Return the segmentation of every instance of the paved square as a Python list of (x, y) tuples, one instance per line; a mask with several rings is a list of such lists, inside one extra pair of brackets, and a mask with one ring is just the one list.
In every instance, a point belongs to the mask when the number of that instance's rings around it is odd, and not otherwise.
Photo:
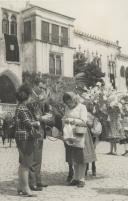
[(85, 187), (81, 189), (74, 187), (66, 186), (67, 166), (65, 162), (65, 152), (63, 144), (60, 140), (53, 142), (47, 139), (44, 142), (43, 158), (42, 171), (42, 175), (44, 182), (49, 184), (48, 188), (43, 189), (43, 191), (38, 193), (37, 198), (25, 198), (17, 196), (16, 187), (17, 181), (18, 159), (18, 152), (16, 148), (15, 143), (12, 144), (12, 148), (9, 148), (7, 142), (4, 148), (0, 141), (0, 201), (16, 201), (22, 200), (45, 201), (128, 201), (128, 158), (120, 155), (125, 151), (123, 145), (118, 145), (118, 156), (114, 156), (106, 155), (105, 153), (109, 152), (109, 143), (104, 142), (100, 142), (97, 148), (97, 177), (91, 177), (91, 171), (89, 171), (89, 174), (86, 178), (86, 183)]

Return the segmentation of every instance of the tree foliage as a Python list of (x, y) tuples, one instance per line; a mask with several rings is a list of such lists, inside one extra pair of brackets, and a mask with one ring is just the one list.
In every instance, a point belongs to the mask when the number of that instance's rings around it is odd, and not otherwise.
[(66, 77), (62, 77), (54, 75), (48, 74), (43, 74), (39, 72), (38, 73), (34, 72), (30, 73), (32, 72), (25, 71), (22, 75), (23, 83), (30, 83), (28, 84), (32, 87), (35, 86), (38, 82), (42, 81), (46, 83), (48, 88), (50, 89), (51, 93), (51, 98), (57, 101), (62, 102), (62, 99), (64, 92), (69, 91), (74, 91), (75, 89), (75, 82), (74, 78)]
[(76, 53), (76, 55), (74, 57), (74, 74), (76, 78), (79, 81), (77, 82), (81, 82), (83, 83), (88, 87), (93, 87), (95, 86), (97, 82), (103, 82), (102, 78), (106, 75), (103, 72), (102, 74), (101, 68), (100, 68), (96, 59), (95, 57), (94, 60), (90, 62), (87, 61), (89, 60), (85, 57), (84, 53), (78, 52), (80, 53)]

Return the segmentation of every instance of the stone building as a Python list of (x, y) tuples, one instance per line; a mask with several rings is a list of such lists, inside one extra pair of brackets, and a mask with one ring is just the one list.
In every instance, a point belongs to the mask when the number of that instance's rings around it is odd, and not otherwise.
[(22, 71), (39, 72), (69, 77), (73, 77), (73, 56), (76, 51), (80, 51), (84, 52), (90, 62), (93, 58), (105, 74), (105, 82), (107, 83), (111, 82), (118, 90), (122, 91), (122, 90), (126, 91), (128, 84), (128, 55), (121, 54), (121, 48), (118, 42), (112, 42), (89, 34), (74, 30), (74, 18), (37, 6), (29, 3), (24, 9), (17, 11), (15, 9), (0, 7), (0, 80), (0, 99), (2, 103), (15, 103), (15, 93), (16, 89), (22, 82)]
[(125, 55), (121, 53), (121, 48), (118, 41), (114, 42), (107, 40), (101, 38), (94, 35), (89, 34), (76, 30), (74, 32), (74, 45), (76, 48), (76, 52), (78, 51), (84, 52), (85, 56), (86, 57), (87, 57), (89, 61), (95, 60), (99, 66), (105, 74), (105, 81), (106, 83), (110, 83), (111, 82), (114, 88), (116, 88), (120, 91), (126, 91), (128, 86), (127, 78), (128, 66), (128, 55)]
[(73, 43), (73, 23), (75, 19), (43, 8), (34, 5), (30, 5), (28, 8), (24, 9), (21, 13), (21, 27), (23, 28), (22, 33), (23, 40), (22, 45), (22, 64), (23, 70), (35, 71), (43, 73), (51, 73), (57, 75), (73, 77), (73, 56), (74, 52)]
[(20, 13), (16, 11), (1, 7), (0, 10), (0, 59), (0, 98), (1, 102), (8, 102), (12, 103), (15, 102), (15, 91), (22, 81), (21, 78), (22, 71), (21, 62), (20, 51), (21, 53), (20, 32)]
[[(21, 84), (22, 80), (22, 71), (38, 72), (45, 73), (49, 73), (62, 76), (73, 77), (73, 56), (74, 52), (73, 41), (73, 29), (74, 31), (73, 23), (75, 19), (59, 13), (45, 9), (34, 5), (30, 4), (25, 8), (18, 12), (13, 10), (1, 7), (0, 10), (0, 24), (1, 28), (0, 37), (0, 76), (0, 96), (1, 102), (7, 103), (5, 102), (14, 103), (15, 101), (15, 92), (17, 87)], [(4, 89), (4, 95), (3, 92), (3, 87)]]

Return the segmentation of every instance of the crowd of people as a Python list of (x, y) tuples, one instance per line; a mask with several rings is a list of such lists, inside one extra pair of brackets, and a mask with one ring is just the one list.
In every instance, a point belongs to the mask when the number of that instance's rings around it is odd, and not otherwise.
[[(97, 83), (95, 87), (88, 89), (85, 87), (78, 86), (74, 92), (64, 92), (62, 99), (63, 103), (58, 103), (52, 98), (51, 100), (51, 93), (45, 82), (39, 81), (32, 89), (27, 83), (20, 86), (16, 94), (17, 104), (15, 115), (13, 118), (8, 114), (6, 119), (3, 123), (3, 130), (5, 134), (11, 132), (7, 128), (12, 129), (12, 136), (15, 137), (16, 142), (19, 154), (18, 182), (17, 191), (20, 196), (32, 197), (36, 195), (31, 192), (34, 191), (41, 191), (43, 187), (47, 187), (47, 184), (44, 184), (41, 178), (41, 171), (42, 157), (43, 141), (47, 135), (47, 131), (50, 127), (52, 132), (54, 127), (59, 134), (55, 136), (64, 142), (66, 159), (69, 169), (67, 180), (68, 185), (80, 187), (84, 187), (85, 183), (85, 177), (88, 173), (90, 162), (92, 165), (92, 175), (96, 177), (96, 155), (95, 150), (99, 140), (110, 142), (110, 150), (109, 154), (117, 155), (117, 143), (124, 144), (125, 149), (125, 153), (121, 154), (124, 156), (128, 154), (128, 150), (126, 148), (128, 141), (128, 94), (119, 93), (115, 90), (110, 87), (112, 86), (107, 87), (100, 83)], [(7, 138), (4, 134), (5, 138)]]
[(15, 135), (14, 132), (14, 122), (15, 124), (14, 119), (14, 117), (11, 112), (9, 112), (4, 116), (6, 117), (0, 117), (0, 135), (2, 139), (3, 146), (5, 145), (6, 141), (9, 143), (9, 147), (11, 147), (12, 141), (13, 140), (15, 136), (13, 135)]

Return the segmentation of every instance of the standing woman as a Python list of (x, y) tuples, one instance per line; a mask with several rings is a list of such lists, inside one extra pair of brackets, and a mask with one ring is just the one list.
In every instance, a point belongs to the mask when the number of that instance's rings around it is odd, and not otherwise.
[(128, 156), (128, 102), (126, 99), (123, 105), (122, 112), (122, 125), (124, 132), (124, 139), (123, 137), (120, 141), (120, 144), (124, 144), (124, 146), (125, 152), (121, 155), (124, 156)]
[[(84, 139), (83, 142), (83, 147), (76, 146), (72, 144), (72, 139), (70, 142), (70, 137), (66, 142), (67, 144), (70, 148), (70, 156), (71, 157), (67, 158), (66, 162), (72, 162), (74, 170), (74, 175), (73, 179), (70, 183), (70, 185), (75, 185), (78, 187), (84, 187), (85, 183), (85, 174), (86, 164), (92, 162), (96, 160), (96, 155), (95, 155), (93, 143), (91, 137), (89, 133), (86, 125), (87, 119), (87, 111), (86, 106), (80, 103), (78, 103), (77, 98), (75, 93), (71, 92), (68, 92), (63, 95), (63, 100), (66, 105), (67, 106), (65, 110), (64, 121), (64, 128), (66, 125), (74, 125), (72, 126), (76, 129), (72, 129), (75, 131), (74, 136), (76, 137)], [(81, 130), (79, 134), (78, 132), (78, 129)]]
[(108, 118), (109, 122), (109, 128), (108, 137), (105, 139), (110, 142), (110, 152), (107, 154), (117, 155), (117, 142), (118, 144), (123, 137), (124, 139), (124, 133), (121, 122), (122, 121), (121, 116), (121, 111), (118, 105), (118, 104), (113, 105), (115, 106), (111, 106), (108, 108), (109, 120)]
[(17, 190), (19, 195), (30, 197), (34, 197), (36, 195), (32, 194), (32, 193), (29, 186), (29, 180), (28, 182), (29, 174), (29, 167), (30, 169), (33, 163), (33, 156), (34, 150), (35, 138), (31, 136), (31, 133), (33, 126), (39, 127), (39, 122), (35, 122), (30, 111), (28, 109), (26, 105), (30, 100), (31, 94), (31, 90), (29, 86), (25, 84), (19, 88), (19, 89), (16, 95), (17, 97), (18, 103), (15, 114), (15, 118), (16, 132), (15, 136), (18, 149), (19, 153), (19, 163), (20, 163), (18, 172), (19, 180), (18, 188)]

